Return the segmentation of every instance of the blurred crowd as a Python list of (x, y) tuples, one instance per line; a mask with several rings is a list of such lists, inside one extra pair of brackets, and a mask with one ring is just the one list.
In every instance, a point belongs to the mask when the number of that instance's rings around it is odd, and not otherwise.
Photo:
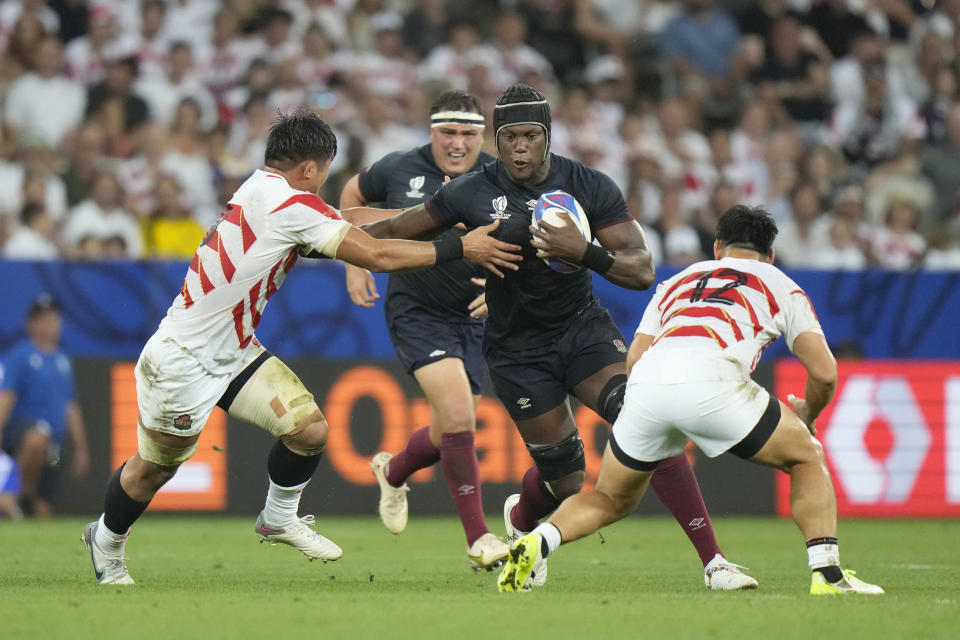
[(738, 201), (767, 207), (779, 222), (778, 258), (787, 267), (834, 269), (960, 269), (960, 0), (682, 0), (58, 0), (5, 0), (0, 3), (0, 256), (18, 259), (188, 258), (237, 186), (262, 162), (267, 131), (275, 114), (303, 107), (317, 110), (336, 131), (339, 148), (323, 198), (336, 205), (342, 184), (384, 153), (424, 144), (429, 136), (428, 106), (435, 94), (453, 87), (478, 95), (488, 117), (500, 92), (518, 80), (537, 87), (550, 98), (554, 116), (552, 150), (606, 172), (621, 186), (633, 214), (645, 228), (657, 262), (682, 266), (711, 255), (717, 216)]

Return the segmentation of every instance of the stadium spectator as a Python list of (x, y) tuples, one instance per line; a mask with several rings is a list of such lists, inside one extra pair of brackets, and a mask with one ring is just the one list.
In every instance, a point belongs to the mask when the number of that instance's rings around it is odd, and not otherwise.
[[(198, 438), (212, 410), (219, 405), (235, 418), (256, 424), (277, 438), (267, 458), (269, 484), (266, 503), (253, 528), (259, 540), (291, 545), (310, 559), (338, 560), (343, 550), (311, 528), (313, 516), (298, 517), (300, 496), (316, 470), (327, 441), (328, 425), (313, 398), (294, 373), (260, 344), (253, 333), (269, 296), (276, 292), (267, 287), (248, 288), (251, 280), (279, 287), (299, 254), (340, 259), (367, 268), (384, 271), (427, 267), (464, 256), (494, 272), (519, 260), (518, 248), (488, 236), (495, 226), (435, 244), (376, 240), (349, 224), (316, 195), (325, 181), (337, 145), (331, 129), (313, 113), (300, 112), (279, 118), (270, 131), (264, 165), (233, 196), (227, 212), (197, 252), (180, 291), (159, 328), (147, 342), (136, 367), (138, 409), (138, 451), (115, 471), (107, 483), (103, 515), (85, 526), (83, 536), (99, 584), (134, 585), (125, 564), (124, 549), (131, 525), (142, 515), (156, 493), (196, 451)], [(257, 241), (258, 250), (248, 251), (251, 241)], [(211, 253), (221, 259), (200, 260)]]
[(813, 267), (825, 270), (861, 270), (867, 266), (867, 259), (860, 247), (855, 224), (847, 218), (841, 217), (831, 218), (828, 234), (829, 241), (819, 249), (815, 257), (816, 261)]
[(310, 93), (312, 98), (329, 90), (340, 71), (340, 67), (343, 63), (343, 56), (335, 53), (331, 42), (328, 38), (323, 28), (316, 24), (312, 24), (305, 32), (302, 38), (302, 53), (299, 59), (297, 70), (300, 81)]
[(790, 194), (791, 217), (780, 225), (778, 236), (776, 258), (786, 266), (796, 268), (813, 268), (817, 266), (818, 255), (826, 243), (827, 237), (816, 232), (820, 229), (816, 223), (822, 211), (820, 201), (815, 187), (809, 183), (799, 183)]
[(47, 35), (37, 45), (33, 70), (24, 74), (11, 85), (4, 99), (4, 123), (8, 136), (14, 139), (21, 135), (36, 137), (52, 148), (57, 148), (69, 132), (82, 121), (85, 102), (84, 87), (61, 73), (63, 58), (63, 48), (56, 35)]
[(405, 46), (412, 51), (419, 58), (425, 58), (431, 50), (445, 42), (451, 18), (447, 0), (418, 0), (414, 9), (403, 17), (402, 38)]
[(41, 204), (35, 203), (29, 203), (24, 205), (20, 218), (20, 225), (2, 247), (2, 256), (9, 259), (30, 260), (54, 260), (60, 258), (60, 248), (54, 243), (55, 221)]
[(15, 156), (15, 162), (0, 164), (0, 215), (4, 214), (17, 216), (25, 204), (34, 203), (43, 205), (54, 220), (60, 222), (65, 218), (68, 207), (66, 185), (54, 171), (58, 160), (55, 153), (38, 140), (26, 138), (20, 141)]
[(123, 196), (116, 178), (112, 172), (104, 171), (97, 174), (91, 188), (90, 197), (71, 209), (62, 232), (63, 238), (68, 246), (68, 252), (81, 254), (87, 257), (96, 257), (96, 251), (91, 254), (92, 245), (87, 245), (87, 250), (83, 249), (88, 238), (97, 239), (101, 244), (103, 258), (115, 254), (118, 241), (122, 247), (121, 255), (135, 259), (142, 255), (142, 246), (140, 230), (134, 216), (122, 206)]
[(292, 28), (296, 37), (304, 36), (306, 31), (315, 26), (323, 25), (322, 29), (325, 35), (336, 48), (346, 48), (350, 43), (348, 39), (347, 15), (354, 4), (356, 0), (283, 0), (282, 5), (293, 17)]
[[(837, 501), (821, 444), (815, 438), (817, 417), (833, 397), (837, 382), (837, 366), (807, 295), (791, 280), (772, 265), (776, 224), (766, 212), (738, 205), (724, 214), (719, 223), (713, 260), (697, 263), (661, 284), (640, 321), (629, 351), (626, 370), (630, 373), (623, 409), (613, 427), (596, 489), (569, 497), (547, 521), (512, 545), (508, 561), (497, 580), (500, 591), (517, 592), (537, 585), (536, 574), (561, 544), (577, 540), (633, 513), (664, 458), (682, 451), (691, 438), (710, 458), (729, 452), (744, 460), (777, 468), (791, 476), (790, 505), (795, 522), (805, 539), (811, 576), (810, 595), (882, 594), (884, 589), (857, 578), (855, 572), (841, 569), (837, 533)], [(765, 347), (781, 334), (806, 370), (805, 397), (788, 396), (787, 403), (777, 400), (749, 377)], [(737, 357), (726, 342), (745, 343), (745, 338), (738, 327), (758, 323), (757, 317), (769, 333), (748, 339)], [(731, 304), (723, 292), (754, 281), (737, 293), (743, 304)], [(695, 366), (672, 367), (679, 358)], [(708, 290), (710, 280), (718, 285)]]
[(262, 57), (270, 64), (275, 66), (286, 60), (298, 57), (300, 53), (300, 46), (297, 39), (291, 36), (291, 30), (293, 17), (291, 13), (281, 8), (266, 6), (261, 9), (254, 20), (259, 29), (259, 36), (256, 40), (260, 50), (256, 51), (256, 57)]
[(162, 175), (157, 178), (155, 189), (156, 205), (152, 213), (142, 221), (144, 256), (150, 258), (189, 260), (203, 239), (205, 230), (191, 215), (191, 211), (183, 204), (186, 199), (180, 185), (173, 176)]
[[(626, 375), (623, 367), (625, 347), (618, 329), (593, 295), (591, 269), (624, 288), (643, 289), (653, 282), (653, 266), (640, 227), (631, 215), (619, 190), (607, 176), (549, 151), (551, 119), (548, 101), (539, 91), (523, 84), (510, 87), (498, 100), (493, 117), (495, 139), (500, 159), (450, 182), (423, 204), (409, 208), (398, 215), (366, 226), (374, 236), (414, 237), (463, 224), (469, 228), (487, 224), (493, 211), (502, 226), (494, 234), (523, 244), (524, 261), (502, 279), (488, 278), (486, 292), (488, 311), (484, 341), (485, 357), (495, 390), (516, 424), (534, 463), (525, 473), (520, 494), (511, 495), (504, 504), (504, 523), (509, 539), (519, 537), (559, 505), (563, 498), (578, 492), (586, 479), (583, 446), (567, 398), (571, 394), (611, 424), (619, 413)], [(756, 582), (722, 557), (694, 475), (685, 456), (679, 454), (661, 467), (655, 483), (657, 494), (682, 526), (703, 561), (705, 584), (712, 589), (756, 588)], [(562, 189), (579, 199), (600, 244), (590, 244), (573, 222), (555, 227), (541, 221), (539, 232), (530, 227), (530, 184), (540, 189)], [(541, 258), (555, 258), (588, 267), (573, 275), (556, 273)], [(694, 519), (703, 526), (685, 526)]]
[(141, 24), (136, 45), (136, 56), (142, 76), (146, 78), (163, 76), (166, 65), (166, 60), (169, 50), (170, 38), (166, 25), (166, 2), (162, 0), (144, 0), (141, 9)]
[(948, 225), (934, 227), (929, 235), (928, 250), (924, 257), (923, 265), (925, 269), (940, 271), (960, 271), (960, 218), (956, 218)]
[(70, 41), (65, 47), (64, 56), (70, 76), (76, 81), (86, 86), (92, 85), (103, 81), (107, 74), (107, 68), (111, 61), (117, 60), (134, 54), (136, 50), (136, 39), (129, 34), (123, 33), (119, 28), (114, 8), (106, 4), (97, 4), (91, 7), (89, 15), (89, 32)]
[(71, 136), (66, 150), (67, 156), (67, 163), (62, 175), (63, 182), (65, 186), (67, 204), (71, 207), (86, 199), (89, 195), (93, 181), (97, 173), (106, 164), (107, 142), (106, 132), (101, 124), (96, 122), (86, 122)]
[(123, 132), (128, 135), (147, 122), (149, 118), (148, 105), (140, 96), (133, 92), (133, 85), (139, 74), (137, 58), (130, 56), (109, 61), (106, 69), (104, 81), (91, 85), (87, 93), (85, 118), (95, 117), (108, 101), (118, 101), (123, 115)]
[(492, 35), (483, 54), (487, 56), (486, 65), (490, 72), (491, 89), (501, 91), (513, 84), (521, 81), (534, 83), (538, 80), (542, 83), (551, 83), (554, 78), (554, 69), (547, 58), (527, 43), (527, 23), (520, 14), (505, 11), (497, 17), (492, 30)]
[(882, 267), (893, 270), (908, 270), (918, 267), (927, 246), (922, 235), (916, 231), (919, 221), (919, 213), (914, 202), (904, 198), (895, 198), (889, 202), (884, 226), (875, 231), (872, 243), (872, 252), (878, 264)]
[[(370, 463), (381, 490), (379, 508), (381, 519), (391, 533), (401, 533), (407, 524), (407, 478), (416, 471), (439, 463), (466, 535), (467, 554), (473, 568), (490, 570), (505, 560), (507, 545), (488, 530), (483, 513), (478, 463), (474, 446), (475, 416), (485, 369), (481, 348), (484, 307), (477, 282), (484, 272), (464, 260), (412, 273), (391, 275), (384, 307), (391, 338), (403, 366), (417, 380), (430, 406), (430, 424), (416, 430), (399, 453), (378, 452)], [(462, 92), (452, 91), (441, 94), (430, 107), (431, 129), (429, 144), (412, 150), (391, 153), (347, 181), (339, 200), (345, 219), (355, 224), (370, 221), (355, 217), (348, 209), (375, 201), (394, 210), (422, 203), (440, 188), (446, 180), (478, 169), (494, 157), (480, 152), (485, 124), (478, 99)], [(354, 304), (371, 308), (379, 297), (374, 280), (368, 271), (347, 265), (347, 288)], [(457, 228), (437, 237), (458, 237), (465, 233)]]
[(62, 321), (59, 304), (47, 294), (43, 294), (32, 303), (27, 313), (26, 328), (27, 337), (4, 355), (0, 391), (0, 444), (3, 450), (17, 461), (22, 482), (20, 504), (25, 515), (43, 517), (52, 516), (60, 478), (60, 464), (70, 443), (71, 474), (77, 478), (85, 477), (89, 467), (89, 451), (80, 408), (74, 396), (74, 383), (70, 359), (60, 348)]
[(921, 174), (930, 181), (934, 194), (934, 217), (939, 222), (944, 222), (956, 217), (960, 211), (960, 104), (953, 102), (947, 116), (945, 139), (940, 144), (928, 145), (922, 149), (919, 155), (919, 165)]
[(416, 67), (404, 58), (402, 31), (403, 21), (399, 14), (392, 11), (381, 11), (370, 17), (369, 24), (374, 36), (374, 49), (369, 51), (354, 52), (347, 69), (353, 78), (353, 82), (359, 81), (368, 92), (389, 98), (396, 98), (409, 87), (415, 84), (417, 78)]
[(6, 44), (6, 63), (15, 68), (6, 70), (10, 77), (17, 77), (23, 73), (33, 69), (36, 50), (43, 37), (48, 34), (41, 18), (34, 13), (22, 13), (13, 25)]
[(418, 72), (422, 81), (447, 83), (451, 87), (458, 90), (467, 90), (470, 82), (470, 69), (481, 62), (483, 55), (477, 28), (472, 22), (462, 21), (450, 24), (446, 41), (432, 48), (420, 64)]
[(164, 74), (158, 76), (142, 77), (134, 84), (135, 91), (147, 101), (153, 119), (166, 126), (172, 126), (177, 108), (183, 100), (190, 99), (198, 104), (201, 114), (201, 129), (210, 130), (217, 122), (216, 102), (212, 94), (204, 85), (194, 71), (194, 61), (191, 45), (180, 39), (171, 44)]

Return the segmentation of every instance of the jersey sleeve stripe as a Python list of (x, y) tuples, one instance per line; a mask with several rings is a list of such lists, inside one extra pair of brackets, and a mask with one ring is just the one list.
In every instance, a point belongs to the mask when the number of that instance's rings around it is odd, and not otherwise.
[(338, 220), (342, 219), (334, 210), (317, 195), (305, 193), (301, 193), (290, 197), (284, 202), (269, 213), (275, 213), (296, 204), (302, 204), (315, 210), (325, 216), (332, 219)]

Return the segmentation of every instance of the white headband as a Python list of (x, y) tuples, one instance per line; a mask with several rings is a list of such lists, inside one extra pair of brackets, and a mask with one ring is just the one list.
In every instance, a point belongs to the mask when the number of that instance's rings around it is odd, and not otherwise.
[(483, 128), (485, 125), (485, 119), (481, 114), (463, 111), (442, 111), (431, 115), (431, 128), (451, 124), (456, 124), (472, 126)]

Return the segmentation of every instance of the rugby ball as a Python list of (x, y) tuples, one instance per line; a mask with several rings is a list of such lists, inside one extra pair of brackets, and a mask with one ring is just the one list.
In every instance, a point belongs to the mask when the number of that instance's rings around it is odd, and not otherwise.
[[(539, 221), (542, 220), (554, 226), (563, 226), (567, 223), (560, 214), (565, 211), (577, 225), (582, 235), (587, 242), (591, 241), (591, 233), (588, 219), (582, 208), (573, 196), (561, 190), (554, 190), (541, 195), (537, 201), (532, 214), (532, 225), (539, 229)], [(544, 262), (552, 269), (561, 273), (571, 273), (580, 270), (583, 266), (555, 258), (544, 258)]]

